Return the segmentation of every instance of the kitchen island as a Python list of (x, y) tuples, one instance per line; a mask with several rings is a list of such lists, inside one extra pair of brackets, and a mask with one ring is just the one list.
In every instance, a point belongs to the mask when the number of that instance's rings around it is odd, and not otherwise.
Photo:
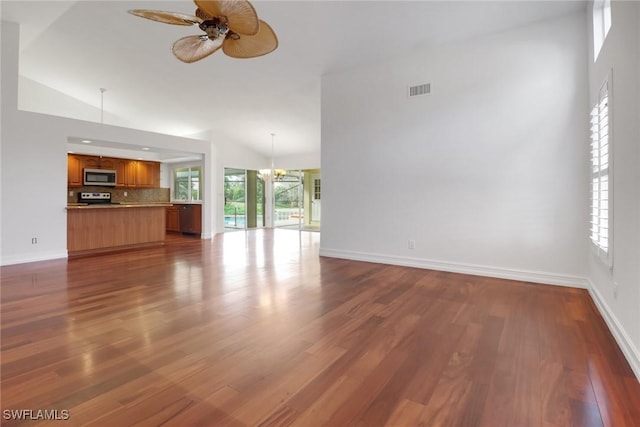
[(69, 258), (114, 251), (160, 245), (164, 245), (166, 222), (166, 207), (173, 204), (167, 203), (89, 204), (78, 203), (67, 205), (67, 250)]

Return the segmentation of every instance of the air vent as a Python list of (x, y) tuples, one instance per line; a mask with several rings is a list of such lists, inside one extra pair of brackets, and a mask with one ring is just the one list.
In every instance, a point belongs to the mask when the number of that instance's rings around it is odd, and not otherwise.
[(430, 87), (430, 83), (426, 83), (426, 84), (417, 85), (409, 87), (409, 97), (421, 96), (422, 95), (430, 94), (431, 90)]

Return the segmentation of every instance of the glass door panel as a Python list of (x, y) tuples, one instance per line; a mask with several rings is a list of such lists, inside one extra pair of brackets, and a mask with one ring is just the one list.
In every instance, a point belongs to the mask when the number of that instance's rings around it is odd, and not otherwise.
[(244, 229), (246, 226), (246, 174), (244, 169), (225, 168), (224, 175), (224, 225), (225, 229)]

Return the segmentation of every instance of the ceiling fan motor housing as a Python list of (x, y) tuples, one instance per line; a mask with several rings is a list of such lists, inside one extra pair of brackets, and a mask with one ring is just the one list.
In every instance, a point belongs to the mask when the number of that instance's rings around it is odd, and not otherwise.
[(210, 40), (215, 40), (221, 37), (225, 38), (229, 30), (228, 26), (224, 23), (218, 18), (213, 19), (204, 21), (199, 24), (199, 28), (206, 33)]

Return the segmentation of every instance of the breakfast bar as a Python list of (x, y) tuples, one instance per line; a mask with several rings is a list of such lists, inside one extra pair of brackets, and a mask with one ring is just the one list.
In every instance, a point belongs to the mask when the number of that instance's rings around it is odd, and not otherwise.
[(78, 203), (67, 205), (67, 249), (69, 258), (107, 252), (160, 245), (164, 245), (166, 222), (166, 207), (172, 203), (141, 203), (119, 204), (86, 204)]

